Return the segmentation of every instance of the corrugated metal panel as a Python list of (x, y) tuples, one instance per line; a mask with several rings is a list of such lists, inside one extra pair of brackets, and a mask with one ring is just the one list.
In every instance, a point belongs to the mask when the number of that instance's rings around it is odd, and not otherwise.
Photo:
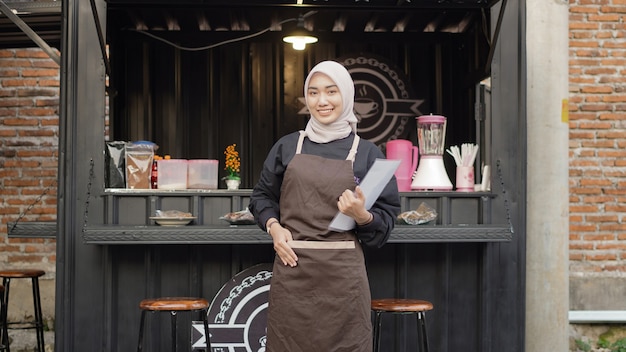
[[(236, 32), (252, 32), (271, 27), (273, 31), (279, 31), (284, 27), (278, 24), (281, 20), (295, 17), (309, 11), (317, 11), (317, 15), (307, 18), (307, 28), (323, 33), (340, 31), (357, 32), (463, 32), (470, 22), (480, 20), (482, 13), (500, 0), (432, 0), (410, 1), (406, 0), (366, 1), (306, 1), (297, 7), (294, 1), (169, 1), (110, 0), (107, 6), (112, 10), (108, 20), (116, 22), (115, 27), (123, 26), (140, 30), (169, 31)], [(61, 1), (16, 1), (2, 0), (12, 9), (40, 36), (52, 47), (60, 48), (61, 26)], [(34, 43), (7, 17), (0, 14), (0, 48), (23, 47), (34, 47)]]
[[(61, 1), (14, 1), (2, 0), (9, 8), (50, 46), (55, 48), (60, 49), (61, 27)], [(15, 23), (0, 11), (0, 48), (10, 48), (35, 47), (36, 45)]]

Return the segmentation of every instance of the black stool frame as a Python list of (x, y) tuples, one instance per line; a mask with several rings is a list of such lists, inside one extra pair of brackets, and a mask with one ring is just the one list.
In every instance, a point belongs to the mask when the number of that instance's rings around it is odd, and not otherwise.
[(4, 303), (4, 294), (5, 292), (4, 287), (0, 287), (0, 351), (8, 351), (8, 346), (9, 342), (7, 322), (7, 316), (6, 307)]
[[(169, 311), (171, 315), (171, 334), (172, 352), (177, 352), (177, 340), (176, 336), (177, 332), (177, 315), (178, 311), (173, 310)], [(196, 310), (180, 310), (183, 311), (200, 311), (202, 315), (205, 334), (206, 346), (206, 352), (210, 352), (211, 347), (207, 316), (208, 312), (208, 308), (203, 308)], [(139, 337), (137, 352), (143, 352), (143, 338), (144, 332), (145, 316), (148, 311), (152, 313), (163, 312), (165, 311), (154, 310), (142, 309), (140, 324)]]
[[(29, 324), (31, 326), (21, 327), (24, 329), (36, 329), (37, 346), (37, 350), (41, 352), (45, 351), (43, 315), (42, 314), (40, 293), (38, 276), (31, 277), (35, 321)], [(9, 302), (9, 294), (11, 277), (3, 277), (3, 285), (5, 289), (2, 303), (4, 308), (2, 313), (4, 326), (3, 329), (3, 333), (6, 338), (6, 344), (3, 349), (7, 352), (10, 352), (10, 348), (8, 338), (8, 325), (11, 324), (7, 321)], [(4, 338), (2, 343), (5, 343)]]
[(428, 352), (429, 350), (426, 327), (426, 319), (424, 311), (406, 312), (396, 312), (380, 310), (375, 310), (374, 334), (374, 352), (380, 352), (380, 340), (382, 320), (382, 313), (399, 314), (415, 314), (417, 318), (417, 327), (418, 347), (418, 351), (423, 352)]

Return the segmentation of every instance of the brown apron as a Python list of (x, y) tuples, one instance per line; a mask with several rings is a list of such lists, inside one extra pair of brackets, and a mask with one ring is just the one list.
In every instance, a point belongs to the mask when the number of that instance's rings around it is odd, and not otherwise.
[(300, 154), (304, 137), (301, 132), (295, 156), (287, 167), (282, 184), (280, 204), (281, 224), (292, 232), (294, 240), (291, 244), (299, 259), (296, 267), (284, 266), (279, 257), (275, 257), (269, 296), (267, 339), (267, 352), (368, 352), (372, 351), (370, 304), (370, 292), (362, 249), (353, 231), (335, 232), (328, 230), (328, 225), (338, 211), (337, 204), (338, 198), (345, 189), (354, 189), (355, 185), (352, 164), (359, 140), (357, 135), (347, 160), (334, 160), (312, 155)]

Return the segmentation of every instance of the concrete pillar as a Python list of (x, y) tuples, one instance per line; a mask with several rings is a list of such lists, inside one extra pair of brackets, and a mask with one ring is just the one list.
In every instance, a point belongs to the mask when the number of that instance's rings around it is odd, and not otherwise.
[(568, 92), (568, 2), (564, 0), (526, 0), (526, 20), (527, 118), (527, 207), (526, 288), (526, 329), (525, 340), (526, 352), (568, 351), (568, 312), (569, 308), (568, 285), (568, 239), (569, 235), (568, 142), (567, 102)]

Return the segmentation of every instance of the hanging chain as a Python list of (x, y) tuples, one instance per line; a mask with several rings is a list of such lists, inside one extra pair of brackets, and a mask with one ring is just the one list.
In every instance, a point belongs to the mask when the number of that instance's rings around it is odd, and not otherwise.
[(83, 235), (84, 234), (88, 221), (88, 215), (90, 198), (91, 192), (92, 182), (94, 178), (94, 163), (93, 159), (90, 159), (90, 165), (89, 176), (87, 185), (87, 189), (84, 210), (84, 221), (82, 231)]
[(21, 213), (13, 224), (8, 233), (12, 233), (13, 231), (17, 226), (20, 221), (26, 214), (32, 210), (36, 204), (40, 202), (45, 195), (47, 195), (50, 190), (57, 185), (57, 180), (56, 180), (49, 185), (48, 185), (38, 197)]
[(509, 207), (509, 203), (503, 178), (501, 167), (500, 160), (497, 160), (496, 165), (501, 188), (503, 196), (503, 198), (506, 214), (507, 220), (510, 230), (511, 233), (514, 233), (514, 231), (511, 218), (511, 212)]

